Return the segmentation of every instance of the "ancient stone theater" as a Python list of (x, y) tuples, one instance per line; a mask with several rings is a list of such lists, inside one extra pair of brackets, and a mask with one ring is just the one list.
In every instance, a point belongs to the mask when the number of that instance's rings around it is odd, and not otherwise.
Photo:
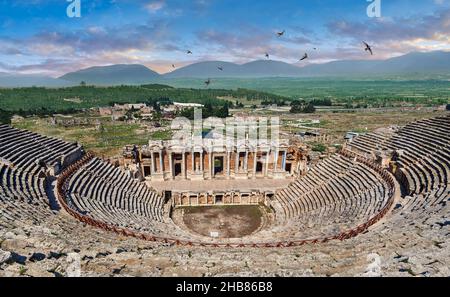
[(382, 259), (384, 275), (408, 274), (448, 275), (449, 229), (450, 115), (413, 121), (405, 126), (386, 127), (382, 132), (368, 133), (351, 139), (338, 151), (311, 162), (307, 146), (290, 141), (252, 144), (248, 139), (236, 144), (218, 143), (215, 138), (199, 144), (178, 145), (171, 142), (151, 142), (146, 145), (125, 147), (121, 164), (108, 162), (84, 150), (82, 146), (4, 125), (0, 127), (0, 221), (1, 249), (9, 248), (26, 257), (38, 253), (63, 259), (70, 253), (81, 254), (84, 271), (88, 274), (110, 274), (105, 269), (105, 260), (118, 265), (115, 269), (128, 269), (128, 273), (136, 275), (143, 264), (154, 275), (169, 273), (183, 274), (181, 267), (188, 267), (191, 274), (219, 275), (234, 272), (244, 275), (246, 270), (255, 275), (295, 275), (300, 271), (309, 271), (315, 275), (361, 275), (373, 273), (370, 259)]

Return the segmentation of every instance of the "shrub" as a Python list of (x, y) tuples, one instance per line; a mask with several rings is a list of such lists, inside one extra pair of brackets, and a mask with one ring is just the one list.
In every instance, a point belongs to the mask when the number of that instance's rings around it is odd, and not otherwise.
[(321, 143), (317, 143), (313, 145), (312, 150), (312, 151), (317, 152), (323, 153), (326, 152), (327, 148), (324, 144)]

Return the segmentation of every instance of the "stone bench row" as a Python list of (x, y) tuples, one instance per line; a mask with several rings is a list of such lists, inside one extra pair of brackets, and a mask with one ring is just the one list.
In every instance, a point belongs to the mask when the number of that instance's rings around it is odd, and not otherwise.
[(285, 234), (287, 239), (302, 239), (314, 237), (326, 237), (338, 234), (342, 231), (366, 222), (370, 218), (377, 214), (383, 207), (389, 197), (389, 194), (384, 187), (381, 185), (358, 194), (357, 197), (350, 197), (346, 199), (342, 199), (332, 204), (319, 208), (305, 212), (296, 218), (292, 218), (280, 225), (277, 225), (271, 232), (278, 234)]
[[(350, 167), (349, 171), (344, 171), (340, 174), (335, 174), (326, 181), (314, 186), (307, 183), (307, 179), (301, 178), (293, 183), (286, 189), (279, 191), (277, 195), (279, 202), (279, 211), (282, 218), (287, 218), (294, 217), (302, 213), (334, 203), (340, 199), (357, 195), (358, 193), (374, 187), (378, 184), (383, 184), (382, 180), (375, 172), (360, 164)], [(314, 176), (313, 171), (310, 171), (307, 176)], [(326, 169), (321, 168), (321, 170), (326, 171)]]
[(39, 201), (41, 202), (48, 203), (48, 199), (45, 190), (45, 179), (20, 170), (13, 169), (8, 166), (4, 165), (0, 165), (0, 190), (7, 198), (19, 200), (33, 202)]
[(3, 132), (4, 132), (6, 128), (7, 133), (1, 133), (0, 134), (2, 141), (0, 145), (0, 157), (17, 167), (26, 170), (31, 170), (35, 167), (38, 166), (40, 161), (44, 162), (51, 165), (60, 161), (66, 156), (69, 156), (80, 150), (79, 146), (75, 144), (62, 141), (58, 139), (42, 136), (28, 131), (16, 129), (11, 127), (7, 128), (3, 127)]
[[(119, 207), (130, 210), (139, 210), (138, 213), (150, 216), (152, 213), (159, 216), (163, 201), (157, 194), (153, 192), (146, 186), (133, 180), (118, 168), (116, 168), (109, 164), (98, 159), (94, 158), (83, 169), (76, 172), (69, 181), (69, 190), (74, 193), (78, 193), (82, 196), (91, 198)], [(114, 176), (114, 178), (107, 177), (109, 175)]]

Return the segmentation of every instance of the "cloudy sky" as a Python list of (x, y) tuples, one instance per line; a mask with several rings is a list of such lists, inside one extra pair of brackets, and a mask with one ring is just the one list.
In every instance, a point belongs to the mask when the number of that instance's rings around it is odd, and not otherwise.
[[(270, 53), (272, 59), (303, 65), (307, 63), (318, 63), (346, 59), (382, 59), (416, 51), (450, 50), (450, 0), (381, 0), (382, 18), (369, 18), (366, 13), (368, 1), (361, 0), (205, 0), (81, 0), (81, 18), (69, 18), (66, 14), (66, 8), (69, 3), (65, 0), (0, 0), (0, 72), (39, 73), (56, 77), (67, 72), (91, 66), (124, 63), (141, 63), (160, 73), (170, 72), (172, 63), (179, 67), (199, 61), (216, 60), (241, 63), (264, 58), (264, 52)], [(373, 45), (376, 54), (372, 57), (361, 49), (363, 39)], [(299, 58), (306, 52), (311, 53), (308, 62), (299, 63)], [(277, 38), (276, 32), (286, 30), (285, 37)], [(194, 55), (187, 55), (186, 50), (191, 50)]]

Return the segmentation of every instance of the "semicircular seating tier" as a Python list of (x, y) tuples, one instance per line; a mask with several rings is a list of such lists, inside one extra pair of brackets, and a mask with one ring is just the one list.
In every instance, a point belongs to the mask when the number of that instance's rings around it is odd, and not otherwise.
[[(57, 195), (68, 213), (85, 223), (94, 222), (96, 226), (125, 234), (144, 235), (178, 241), (206, 244), (266, 244), (307, 240), (342, 239), (342, 234), (355, 235), (362, 232), (385, 216), (380, 227), (374, 228), (374, 233), (386, 229), (399, 229), (399, 222), (426, 217), (430, 212), (448, 214), (450, 147), (450, 116), (446, 116), (412, 123), (385, 133), (371, 133), (355, 138), (342, 152), (320, 162), (311, 168), (306, 175), (297, 179), (286, 188), (279, 191), (268, 203), (275, 213), (274, 223), (256, 233), (242, 238), (230, 239), (214, 239), (191, 233), (181, 228), (170, 219), (164, 199), (148, 186), (133, 179), (123, 170), (84, 152), (81, 146), (4, 125), (0, 127), (0, 224), (5, 226), (14, 221), (26, 222), (33, 219), (36, 224), (45, 217), (58, 211), (55, 207), (51, 184), (58, 176)], [(391, 174), (377, 164), (381, 155), (392, 151)], [(391, 212), (396, 183), (393, 175), (401, 186), (403, 194)], [(68, 224), (67, 229), (76, 226)]]

